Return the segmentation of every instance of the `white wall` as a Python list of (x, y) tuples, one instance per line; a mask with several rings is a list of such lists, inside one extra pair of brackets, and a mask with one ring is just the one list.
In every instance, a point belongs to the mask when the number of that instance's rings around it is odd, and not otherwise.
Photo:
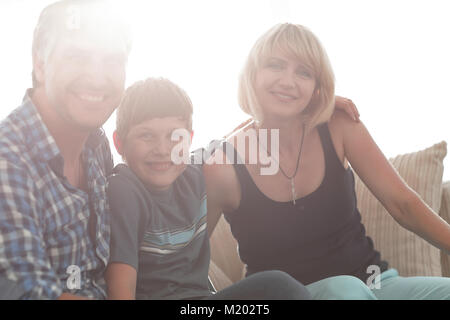
[[(127, 84), (149, 76), (164, 76), (174, 81), (189, 93), (194, 104), (194, 146), (199, 146), (226, 133), (246, 117), (240, 110), (236, 101), (237, 76), (246, 55), (257, 37), (276, 22), (289, 21), (306, 25), (320, 38), (330, 57), (337, 80), (337, 94), (351, 98), (358, 106), (362, 119), (385, 154), (389, 156), (421, 149), (443, 140), (450, 142), (450, 103), (448, 98), (450, 90), (450, 21), (447, 17), (450, 4), (447, 0), (413, 0), (377, 1), (345, 0), (271, 1), (267, 0), (139, 1), (126, 1), (124, 12), (133, 17), (135, 43), (129, 65)], [(25, 89), (31, 85), (31, 42), (32, 32), (41, 8), (52, 0), (0, 0), (0, 37), (1, 41), (0, 80), (2, 103), (0, 118), (4, 118), (13, 108), (19, 105)], [(110, 137), (115, 121), (114, 116), (104, 126)], [(450, 180), (450, 156), (447, 157), (444, 178)]]

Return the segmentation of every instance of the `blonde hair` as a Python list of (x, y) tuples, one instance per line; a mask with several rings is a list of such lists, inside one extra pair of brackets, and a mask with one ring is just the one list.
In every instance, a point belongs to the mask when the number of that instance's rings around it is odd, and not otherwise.
[[(99, 27), (114, 31), (115, 37), (123, 39), (127, 57), (130, 51), (132, 43), (131, 36), (131, 32), (128, 23), (112, 10), (112, 4), (110, 0), (62, 0), (51, 4), (44, 8), (41, 13), (37, 24), (34, 30), (32, 48), (32, 57), (34, 62), (38, 59), (46, 63), (58, 42), (72, 31), (71, 24), (79, 24), (73, 26), (75, 30), (95, 27), (96, 31)], [(39, 84), (35, 76), (33, 68), (32, 75), (33, 87), (37, 87)]]
[(260, 37), (256, 42), (250, 52), (239, 77), (238, 98), (241, 109), (246, 113), (252, 116), (257, 123), (261, 123), (264, 119), (261, 107), (257, 99), (254, 86), (256, 73), (262, 66), (263, 60), (267, 57), (275, 50), (280, 49), (285, 52), (292, 54), (313, 70), (316, 80), (316, 88), (309, 104), (302, 113), (309, 129), (320, 123), (328, 121), (332, 114), (334, 109), (334, 75), (327, 54), (316, 36), (307, 28), (297, 24), (285, 23), (275, 25)]

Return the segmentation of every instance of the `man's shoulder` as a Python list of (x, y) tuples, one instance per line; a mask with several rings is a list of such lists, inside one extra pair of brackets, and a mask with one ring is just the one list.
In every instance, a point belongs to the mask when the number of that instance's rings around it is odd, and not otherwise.
[(23, 158), (28, 152), (25, 132), (21, 129), (21, 125), (20, 120), (17, 115), (17, 109), (0, 122), (0, 159), (5, 161), (9, 161), (17, 165), (19, 165)]

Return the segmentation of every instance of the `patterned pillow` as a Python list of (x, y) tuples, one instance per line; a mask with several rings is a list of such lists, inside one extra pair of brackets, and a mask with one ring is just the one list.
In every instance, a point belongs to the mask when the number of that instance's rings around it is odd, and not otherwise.
[[(399, 225), (390, 215), (356, 175), (356, 190), (358, 202), (358, 207), (362, 216), (362, 221), (369, 236), (373, 239), (375, 248), (381, 253), (382, 259), (388, 261), (390, 267), (396, 268), (402, 276), (442, 276), (440, 250), (418, 236)], [(445, 140), (431, 147), (421, 151), (397, 156), (390, 161), (409, 186), (416, 191), (429, 206), (437, 213), (441, 207), (442, 191), (443, 161), (447, 151)]]
[[(442, 199), (441, 208), (439, 213), (441, 217), (449, 223), (450, 223), (450, 181), (448, 181), (443, 184)], [(450, 277), (450, 256), (446, 253), (441, 251), (441, 253), (442, 275), (446, 277)]]

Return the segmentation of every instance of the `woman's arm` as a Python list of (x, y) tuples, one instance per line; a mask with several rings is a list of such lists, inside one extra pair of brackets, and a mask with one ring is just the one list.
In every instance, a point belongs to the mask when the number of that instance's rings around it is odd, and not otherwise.
[(137, 275), (136, 269), (131, 266), (127, 264), (119, 263), (110, 263), (107, 268), (105, 274), (105, 278), (107, 285), (107, 291), (108, 299), (113, 300), (134, 300), (135, 298)]
[(240, 185), (234, 169), (231, 164), (225, 164), (225, 155), (221, 149), (217, 149), (213, 155), (214, 159), (221, 159), (223, 164), (216, 163), (203, 165), (203, 171), (205, 179), (207, 196), (207, 229), (208, 235), (210, 238), (223, 212), (233, 210), (237, 208), (240, 202)]
[(349, 121), (344, 115), (335, 115), (332, 121), (342, 136), (343, 145), (345, 157), (347, 158), (358, 175), (370, 190), (398, 223), (407, 229), (417, 234), (435, 246), (447, 252), (450, 252), (450, 226), (424, 202), (416, 192), (407, 185), (383, 154), (370, 135), (363, 123)]

